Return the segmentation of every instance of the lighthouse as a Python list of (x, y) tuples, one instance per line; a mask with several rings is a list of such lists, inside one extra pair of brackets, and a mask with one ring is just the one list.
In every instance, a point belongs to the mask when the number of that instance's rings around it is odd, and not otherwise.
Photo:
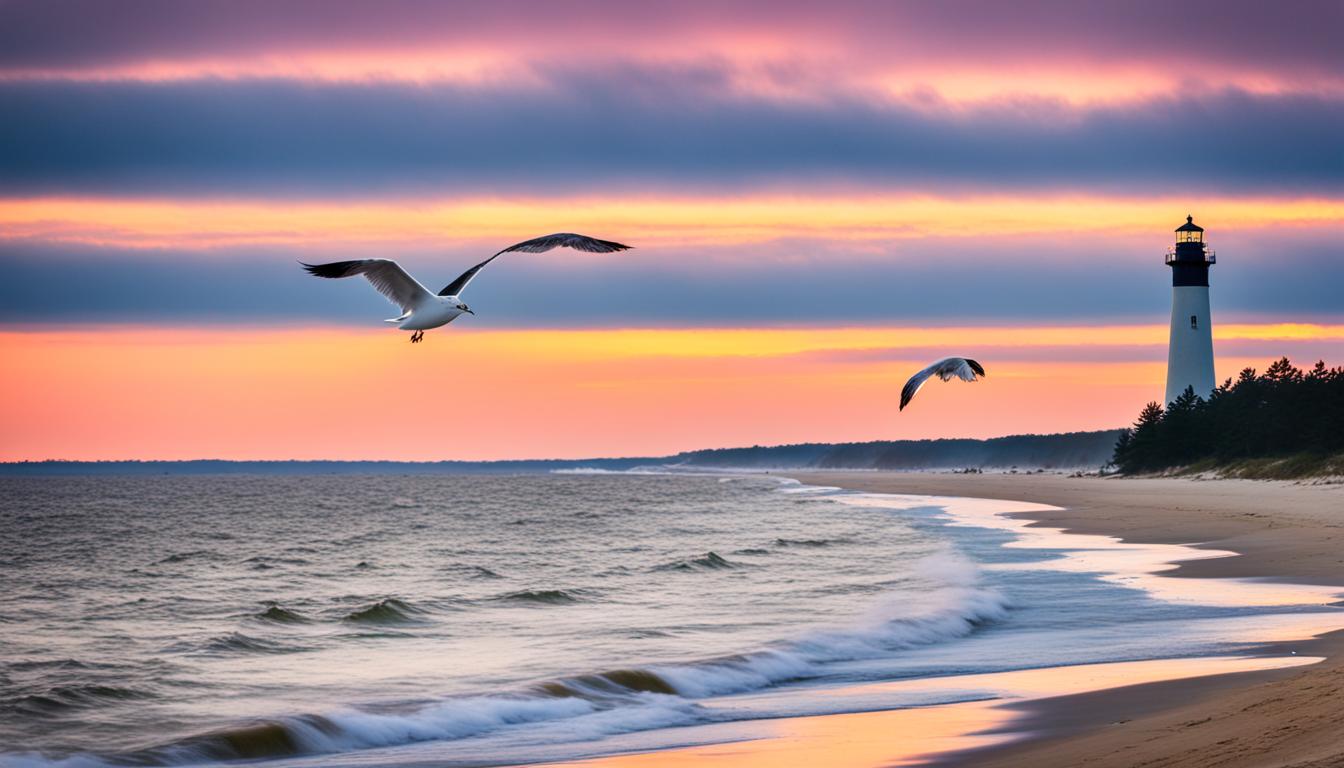
[(1193, 223), (1192, 216), (1187, 216), (1186, 223), (1176, 229), (1176, 243), (1167, 250), (1165, 261), (1172, 268), (1173, 288), (1165, 403), (1171, 403), (1190, 386), (1198, 396), (1206, 398), (1215, 387), (1208, 278), (1210, 266), (1216, 263), (1216, 255), (1205, 241), (1203, 228)]

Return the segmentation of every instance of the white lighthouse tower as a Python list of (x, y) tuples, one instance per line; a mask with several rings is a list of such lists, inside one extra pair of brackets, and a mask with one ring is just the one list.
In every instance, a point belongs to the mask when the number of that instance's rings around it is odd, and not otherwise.
[(1186, 223), (1176, 229), (1176, 244), (1167, 251), (1165, 261), (1172, 268), (1173, 288), (1165, 403), (1171, 403), (1189, 387), (1193, 387), (1195, 394), (1206, 399), (1215, 386), (1208, 278), (1210, 266), (1216, 263), (1216, 255), (1204, 240), (1204, 230), (1193, 223), (1192, 217), (1188, 215)]

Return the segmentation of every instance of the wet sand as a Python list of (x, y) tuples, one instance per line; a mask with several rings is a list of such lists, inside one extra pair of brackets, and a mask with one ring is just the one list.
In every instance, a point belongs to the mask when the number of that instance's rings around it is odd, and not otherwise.
[[(912, 764), (1009, 768), (1179, 766), (1233, 768), (1321, 768), (1344, 765), (1344, 631), (1314, 639), (1286, 641), (1265, 656), (1120, 663), (1001, 673), (980, 683), (1009, 690), (1016, 699), (707, 726), (687, 740), (710, 744), (605, 757), (577, 763), (605, 768), (660, 768), (690, 764), (742, 768), (806, 765), (816, 768), (862, 768)], [(1128, 543), (1193, 544), (1239, 555), (1187, 561), (1164, 574), (1186, 577), (1234, 577), (1344, 586), (1344, 486), (1250, 481), (1072, 478), (1055, 475), (962, 475), (927, 473), (820, 472), (790, 474), (805, 483), (871, 492), (1013, 500), (1058, 506), (1016, 514), (1032, 528), (1063, 528), (1072, 533), (1119, 537)], [(860, 697), (884, 686), (957, 684), (947, 680), (903, 681), (835, 690), (824, 695)]]
[[(657, 751), (646, 751), (554, 765), (599, 768), (677, 768), (688, 765), (712, 768), (758, 768), (782, 766), (809, 766), (813, 768), (866, 768), (928, 764), (967, 765), (973, 757), (996, 754), (993, 747), (1021, 740), (1022, 714), (994, 699), (946, 705), (740, 722), (691, 728), (693, 738), (716, 743)], [(810, 692), (815, 696), (859, 699), (893, 689), (928, 691), (974, 688), (1011, 690), (1014, 696), (1037, 697), (1075, 694), (1080, 700), (1098, 691), (1137, 682), (1166, 681), (1182, 676), (1188, 685), (1206, 681), (1212, 691), (1222, 682), (1249, 674), (1282, 674), (1319, 661), (1316, 657), (1227, 657), (1111, 663), (880, 683)], [(1079, 765), (1074, 759), (1055, 763), (1032, 756), (1032, 765)]]

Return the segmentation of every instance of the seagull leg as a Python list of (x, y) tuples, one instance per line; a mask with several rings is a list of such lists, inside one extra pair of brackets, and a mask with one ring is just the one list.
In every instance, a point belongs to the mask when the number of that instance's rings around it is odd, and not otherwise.
[(419, 343), (423, 335), (423, 331), (416, 330), (410, 338), (411, 343)]

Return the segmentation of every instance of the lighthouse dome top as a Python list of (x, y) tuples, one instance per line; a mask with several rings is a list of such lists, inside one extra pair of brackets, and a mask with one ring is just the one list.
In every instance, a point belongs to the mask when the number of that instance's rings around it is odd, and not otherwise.
[(1202, 227), (1194, 224), (1192, 215), (1188, 215), (1186, 219), (1186, 223), (1182, 225), (1175, 230), (1176, 232), (1189, 231), (1197, 231), (1201, 232), (1204, 231)]
[(1177, 243), (1193, 242), (1198, 243), (1203, 241), (1203, 228), (1193, 223), (1193, 217), (1188, 215), (1185, 223), (1176, 229), (1177, 239)]

